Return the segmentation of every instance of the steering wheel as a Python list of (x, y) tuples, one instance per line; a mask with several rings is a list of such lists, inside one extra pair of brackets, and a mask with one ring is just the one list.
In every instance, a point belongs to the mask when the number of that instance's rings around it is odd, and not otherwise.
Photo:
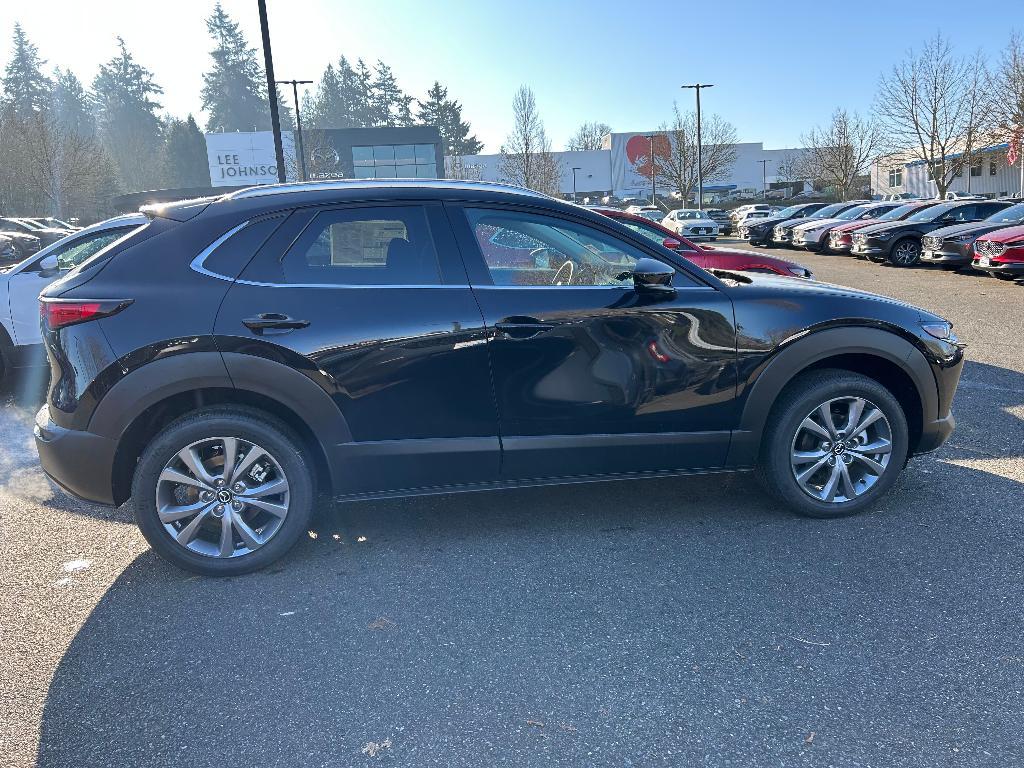
[[(570, 285), (574, 275), (574, 265), (572, 261), (566, 259), (556, 271), (552, 279), (551, 285)], [(563, 272), (568, 272), (563, 282), (560, 278)]]

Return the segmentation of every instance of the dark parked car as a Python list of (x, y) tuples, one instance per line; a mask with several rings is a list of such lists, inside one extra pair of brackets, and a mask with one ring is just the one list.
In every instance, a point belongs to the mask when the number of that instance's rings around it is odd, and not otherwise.
[(60, 228), (46, 227), (28, 220), (17, 218), (5, 218), (0, 220), (0, 230), (26, 234), (39, 239), (42, 248), (68, 235), (70, 230)]
[(776, 223), (772, 230), (772, 242), (777, 246), (793, 246), (792, 240), (793, 230), (798, 226), (816, 221), (831, 221), (844, 212), (861, 205), (865, 201), (848, 201), (846, 202), (834, 203), (820, 208), (806, 216), (803, 220), (793, 219)]
[(14, 245), (20, 255), (19, 260), (32, 254), (43, 248), (43, 243), (40, 237), (30, 233), (30, 228), (26, 225), (7, 219), (0, 218), (0, 234)]
[(881, 223), (859, 230), (853, 235), (851, 253), (876, 262), (887, 261), (894, 266), (905, 267), (918, 263), (922, 248), (922, 238), (933, 231), (959, 223), (978, 222), (1011, 205), (1008, 201), (983, 201), (972, 200), (945, 202), (925, 208), (903, 220)]
[[(546, 196), (503, 185), (452, 181), (357, 181), (255, 187), (218, 198), (146, 208), (151, 222), (87, 260), (41, 292), (41, 313), (51, 375), (46, 405), (36, 415), (36, 442), (45, 472), (72, 493), (103, 504), (131, 501), (140, 529), (157, 552), (180, 566), (208, 574), (238, 573), (268, 565), (307, 532), (316, 494), (362, 499), (756, 468), (769, 491), (801, 514), (828, 518), (875, 508), (911, 455), (938, 448), (954, 428), (951, 404), (964, 357), (949, 322), (918, 308), (851, 289), (771, 275), (712, 275), (608, 217)], [(534, 240), (531, 263), (509, 263), (489, 244), (498, 241)]]
[(740, 226), (738, 231), (739, 237), (752, 245), (766, 246), (771, 240), (774, 227), (778, 224), (795, 219), (804, 219), (825, 206), (821, 203), (804, 203), (786, 207), (773, 216), (755, 220), (751, 223)]
[(972, 246), (977, 238), (1003, 228), (1024, 224), (1024, 203), (1018, 203), (997, 212), (982, 221), (957, 224), (935, 230), (922, 238), (922, 248), (921, 259), (923, 263), (938, 265), (951, 270), (970, 265), (974, 254)]
[(733, 221), (728, 212), (724, 209), (704, 209), (704, 212), (708, 218), (716, 222), (719, 226), (719, 236), (731, 236), (733, 229)]
[(850, 255), (853, 234), (856, 232), (878, 223), (902, 220), (927, 207), (939, 204), (938, 199), (928, 201), (915, 201), (903, 204), (896, 203), (897, 207), (881, 215), (875, 220), (858, 220), (835, 226), (830, 230), (828, 252), (836, 254)]
[(21, 252), (16, 245), (13, 238), (9, 237), (5, 233), (0, 233), (0, 267), (7, 267), (23, 259)]
[(810, 279), (814, 276), (809, 269), (799, 264), (748, 250), (731, 249), (708, 245), (700, 246), (660, 224), (641, 216), (610, 207), (592, 207), (591, 209), (611, 218), (671, 250), (704, 269), (763, 272)]

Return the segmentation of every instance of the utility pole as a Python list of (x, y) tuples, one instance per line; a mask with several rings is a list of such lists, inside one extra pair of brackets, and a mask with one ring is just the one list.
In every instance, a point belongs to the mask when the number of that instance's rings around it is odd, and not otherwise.
[(655, 135), (646, 135), (650, 142), (650, 166), (651, 172), (652, 190), (651, 205), (656, 205), (655, 199), (656, 197), (656, 184), (655, 180), (656, 176), (655, 163)]
[(703, 84), (698, 83), (689, 85), (682, 85), (681, 88), (686, 89), (694, 89), (696, 93), (696, 113), (697, 165), (698, 191), (697, 206), (698, 210), (702, 210), (703, 202), (703, 179), (702, 156), (701, 123), (701, 102), (700, 95), (701, 89), (714, 87), (714, 84)]
[(286, 182), (286, 174), (278, 108), (278, 102), (273, 70), (273, 64), (266, 5), (266, 0), (257, 0), (260, 20), (268, 91), (269, 103), (276, 158), (278, 180), (280, 184)]
[(576, 176), (576, 172), (582, 168), (578, 167), (572, 167), (573, 187), (573, 202), (576, 203), (578, 202), (577, 193)]
[(300, 161), (301, 181), (307, 181), (307, 173), (303, 145), (302, 127), (297, 92), (297, 86), (300, 84), (312, 84), (312, 80), (284, 80), (275, 82), (279, 85), (291, 85), (293, 89), (293, 95), (295, 108), (296, 126), (297, 151)]
[(766, 163), (771, 161), (768, 159), (763, 159), (758, 161), (762, 166), (762, 198), (766, 200)]

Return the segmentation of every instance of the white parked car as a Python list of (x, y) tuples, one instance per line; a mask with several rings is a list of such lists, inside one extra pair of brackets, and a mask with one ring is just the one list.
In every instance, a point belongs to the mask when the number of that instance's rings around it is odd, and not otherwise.
[(661, 224), (682, 236), (692, 240), (708, 239), (715, 240), (719, 233), (719, 224), (707, 216), (703, 211), (694, 209), (678, 209), (672, 211), (661, 220)]
[(748, 214), (754, 211), (768, 211), (772, 206), (766, 203), (758, 203), (756, 204), (748, 204), (740, 206), (730, 212), (730, 217), (733, 218), (734, 222), (739, 223)]
[(39, 293), (51, 282), (59, 278), (69, 270), (149, 221), (145, 215), (136, 213), (117, 217), (90, 226), (68, 235), (16, 264), (0, 270), (0, 379), (20, 368), (42, 366), (45, 362), (39, 323)]
[(755, 220), (773, 216), (776, 211), (771, 208), (748, 211), (736, 219), (736, 227), (738, 228)]

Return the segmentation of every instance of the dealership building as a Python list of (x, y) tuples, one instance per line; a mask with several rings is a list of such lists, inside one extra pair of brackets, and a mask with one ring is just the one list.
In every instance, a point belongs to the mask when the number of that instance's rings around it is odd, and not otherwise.
[[(442, 159), (439, 135), (435, 127), (414, 126), (303, 131), (307, 161), (306, 177), (310, 179), (345, 178), (440, 178), (446, 176), (445, 163), (462, 178), (504, 182), (499, 154), (484, 154)], [(648, 197), (651, 189), (650, 177), (636, 171), (649, 152), (651, 135), (666, 135), (662, 132), (611, 133), (604, 137), (602, 150), (555, 152), (561, 174), (560, 191), (569, 196), (575, 191), (581, 197), (607, 195)], [(272, 132), (207, 133), (206, 138), (212, 187), (230, 187), (277, 182), (275, 157)], [(779, 181), (779, 170), (796, 149), (765, 149), (761, 142), (736, 144), (736, 159), (727, 173), (704, 184), (707, 198), (744, 191), (759, 194), (763, 181), (769, 186)], [(288, 179), (301, 178), (295, 135), (285, 130), (283, 137)], [(667, 195), (673, 190), (658, 184), (658, 193)]]
[[(965, 162), (959, 173), (952, 180), (948, 189), (952, 192), (962, 192), (989, 197), (1006, 197), (1021, 194), (1021, 176), (1020, 165), (1009, 165), (1007, 159), (1008, 143), (1002, 143), (973, 151), (970, 160)], [(889, 154), (876, 159), (871, 168), (871, 192), (880, 195), (901, 194), (915, 197), (930, 198), (936, 195), (937, 190), (927, 163), (905, 155)], [(947, 156), (951, 160), (960, 158), (961, 154)]]

